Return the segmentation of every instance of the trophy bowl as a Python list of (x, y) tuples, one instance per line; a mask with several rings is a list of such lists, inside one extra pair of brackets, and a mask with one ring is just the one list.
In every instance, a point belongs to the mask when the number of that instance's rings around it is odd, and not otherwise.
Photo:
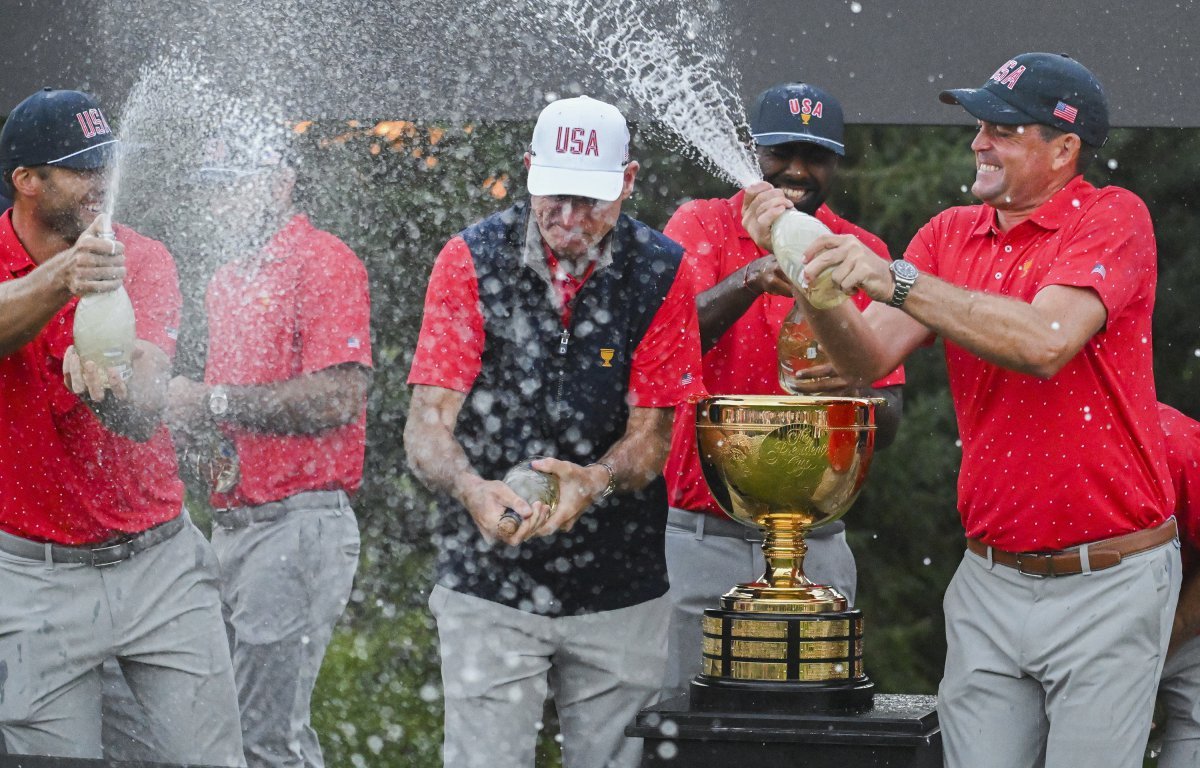
[(864, 484), (874, 448), (874, 409), (881, 399), (819, 396), (717, 396), (698, 401), (696, 423), (698, 449), (704, 476), (715, 499), (729, 517), (762, 530), (766, 572), (756, 581), (737, 585), (721, 598), (720, 608), (706, 609), (703, 621), (703, 663), (701, 675), (692, 682), (692, 704), (699, 708), (835, 709), (862, 711), (870, 707), (872, 685), (862, 668), (862, 616), (836, 588), (811, 582), (802, 571), (808, 531), (839, 519), (855, 501)]
[(697, 441), (704, 477), (714, 497), (730, 518), (763, 530), (767, 571), (759, 581), (739, 586), (724, 599), (725, 607), (747, 610), (749, 606), (732, 604), (740, 600), (769, 601), (774, 605), (756, 605), (753, 609), (809, 612), (844, 609), (847, 601), (831, 588), (813, 584), (802, 572), (806, 532), (839, 519), (852, 505), (864, 485), (874, 446), (874, 410), (877, 400), (869, 398), (812, 396), (715, 396), (697, 403)]

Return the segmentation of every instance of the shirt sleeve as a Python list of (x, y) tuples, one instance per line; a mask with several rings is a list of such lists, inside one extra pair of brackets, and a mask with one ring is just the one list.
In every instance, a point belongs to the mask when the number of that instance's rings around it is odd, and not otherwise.
[(1110, 317), (1117, 315), (1147, 290), (1146, 282), (1156, 271), (1156, 248), (1152, 222), (1148, 211), (1143, 202), (1129, 191), (1109, 187), (1099, 193), (1096, 200), (1064, 240), (1064, 247), (1056, 254), (1054, 263), (1042, 281), (1040, 286), (1057, 285), (1092, 288), (1100, 297)]
[(162, 244), (135, 234), (128, 235), (118, 230), (121, 240), (128, 243), (126, 288), (134, 308), (137, 337), (160, 348), (170, 357), (174, 358), (181, 315), (182, 299), (174, 260)]
[(692, 260), (684, 256), (667, 295), (633, 354), (629, 395), (629, 405), (637, 407), (673, 407), (685, 402), (692, 396), (703, 396), (699, 332), (692, 275)]
[(465, 393), (469, 392), (481, 370), (484, 345), (484, 321), (479, 300), (477, 277), (469, 248), (460, 236), (447, 243), (436, 259), (426, 293), (422, 323), (408, 379), (408, 384), (437, 386)]
[(1159, 402), (1158, 411), (1167, 450), (1167, 460), (1176, 496), (1176, 510), (1181, 530), (1181, 537), (1191, 548), (1200, 549), (1200, 423)]
[(331, 235), (313, 244), (312, 253), (305, 261), (305, 273), (299, 288), (302, 292), (298, 307), (298, 328), (301, 344), (301, 365), (304, 372), (309, 373), (345, 363), (356, 363), (370, 368), (372, 364), (370, 333), (370, 306), (368, 278), (364, 265), (348, 246)]
[(720, 273), (720, 252), (722, 244), (722, 238), (705, 228), (700, 210), (701, 201), (692, 201), (680, 207), (672, 216), (663, 231), (666, 236), (681, 245), (685, 250), (687, 260), (691, 262), (689, 269), (695, 294), (703, 293), (717, 284), (723, 277)]

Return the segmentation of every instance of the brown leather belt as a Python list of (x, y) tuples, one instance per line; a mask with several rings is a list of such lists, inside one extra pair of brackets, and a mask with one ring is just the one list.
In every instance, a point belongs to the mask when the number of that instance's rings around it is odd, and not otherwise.
[(992, 547), (977, 539), (967, 539), (967, 546), (970, 551), (995, 563), (1018, 570), (1022, 574), (1040, 578), (1061, 576), (1078, 575), (1088, 571), (1098, 571), (1118, 565), (1124, 558), (1162, 546), (1177, 537), (1176, 521), (1173, 517), (1156, 527), (1094, 542), (1065, 550), (1058, 551), (1013, 553)]

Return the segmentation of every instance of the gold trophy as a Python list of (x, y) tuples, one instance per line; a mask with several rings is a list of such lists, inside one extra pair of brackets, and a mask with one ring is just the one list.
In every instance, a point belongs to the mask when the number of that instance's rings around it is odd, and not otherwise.
[(737, 585), (720, 599), (720, 608), (706, 609), (703, 621), (703, 664), (701, 674), (691, 682), (690, 698), (693, 709), (712, 711), (865, 711), (871, 709), (873, 684), (864, 673), (862, 662), (862, 615), (836, 589), (810, 581), (803, 572), (807, 531), (839, 519), (855, 501), (864, 483), (874, 448), (874, 409), (879, 399), (815, 396), (716, 396), (697, 403), (696, 427), (699, 453), (706, 482), (719, 505), (734, 520), (762, 529), (766, 571), (756, 582)]

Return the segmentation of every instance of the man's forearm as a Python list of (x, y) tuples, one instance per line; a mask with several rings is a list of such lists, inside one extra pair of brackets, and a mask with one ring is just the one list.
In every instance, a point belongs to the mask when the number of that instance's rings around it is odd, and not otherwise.
[(70, 291), (54, 286), (52, 268), (45, 266), (34, 270), (26, 276), (0, 284), (0, 357), (7, 357), (31, 342), (46, 325), (71, 298)]
[(747, 273), (752, 265), (748, 265), (731, 274), (708, 290), (697, 295), (696, 302), (699, 324), (702, 352), (708, 352), (738, 319), (743, 316), (760, 294), (757, 290), (747, 284)]
[(613, 444), (599, 461), (612, 467), (616, 491), (637, 491), (645, 487), (661, 473), (669, 452), (674, 412), (674, 408), (633, 408), (625, 434)]
[(471, 486), (483, 481), (482, 477), (475, 471), (462, 447), (451, 432), (440, 424), (432, 423), (424, 424), (414, 421), (411, 414), (404, 433), (404, 442), (407, 464), (419, 481), (431, 491), (445, 493), (464, 503), (464, 495)]
[(354, 365), (320, 371), (284, 381), (261, 385), (226, 386), (229, 408), (222, 420), (260, 432), (284, 435), (315, 434), (350, 423), (358, 418), (365, 403), (369, 372), (360, 366)]

